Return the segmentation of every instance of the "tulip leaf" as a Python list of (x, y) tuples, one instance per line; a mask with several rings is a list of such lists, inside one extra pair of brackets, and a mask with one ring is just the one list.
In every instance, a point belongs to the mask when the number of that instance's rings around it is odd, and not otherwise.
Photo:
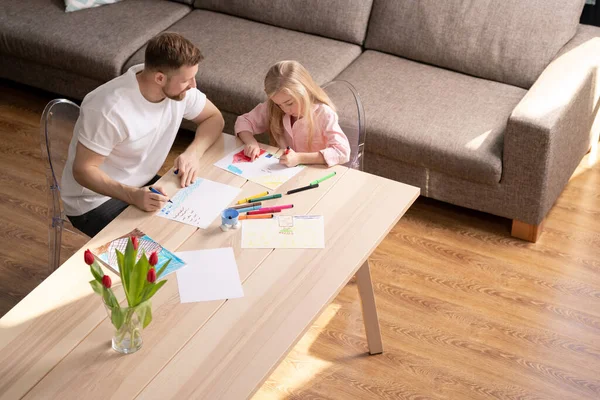
[(152, 313), (151, 306), (150, 302), (145, 302), (140, 304), (136, 310), (137, 313), (139, 318), (142, 323), (142, 327), (145, 328), (149, 325), (152, 320)]
[(102, 287), (102, 293), (105, 304), (111, 308), (118, 307), (120, 306), (118, 301), (115, 296), (112, 290), (103, 286)]
[(101, 283), (100, 283), (95, 279), (89, 282), (91, 286), (94, 291), (95, 292), (100, 295), (103, 295), (103, 287)]
[(98, 264), (97, 261), (95, 261), (90, 265), (90, 269), (92, 274), (96, 280), (100, 283), (102, 282), (102, 279), (104, 274), (102, 270)]
[(123, 265), (121, 269), (120, 267), (122, 281), (127, 293), (127, 298), (129, 306), (132, 306), (135, 299), (134, 294), (132, 290), (132, 281), (131, 283), (137, 252), (134, 248), (129, 238), (123, 258)]
[(168, 280), (162, 280), (162, 281), (148, 285), (145, 291), (144, 290), (142, 301), (145, 301), (150, 299), (167, 281)]
[(117, 307), (115, 307), (111, 308), (111, 321), (114, 326), (117, 330), (120, 329), (123, 324), (125, 316), (122, 310), (118, 305)]
[(127, 277), (124, 275), (126, 275), (126, 271), (124, 269), (124, 255), (119, 250), (115, 250), (119, 272), (124, 287), (126, 287)]
[(130, 298), (133, 304), (129, 303), (130, 307), (134, 307), (141, 303), (142, 299), (142, 294), (145, 286), (147, 273), (149, 268), (149, 264), (145, 254), (144, 252), (134, 267), (132, 273), (130, 277)]
[(163, 265), (157, 272), (157, 279), (160, 278), (168, 265), (170, 263), (171, 259), (168, 259)]

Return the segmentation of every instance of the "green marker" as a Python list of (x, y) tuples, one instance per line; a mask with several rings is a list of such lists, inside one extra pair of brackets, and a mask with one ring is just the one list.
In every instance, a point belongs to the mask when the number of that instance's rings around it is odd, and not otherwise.
[(336, 175), (336, 172), (332, 172), (324, 177), (310, 182), (310, 185), (315, 185), (324, 181)]
[(283, 197), (282, 196), (282, 194), (274, 194), (272, 195), (267, 196), (251, 199), (249, 199), (249, 203), (252, 203), (267, 200), (279, 198)]

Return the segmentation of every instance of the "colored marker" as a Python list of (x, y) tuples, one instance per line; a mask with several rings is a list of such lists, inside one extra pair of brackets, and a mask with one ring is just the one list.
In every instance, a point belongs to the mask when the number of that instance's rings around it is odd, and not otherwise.
[(249, 200), (249, 203), (254, 203), (260, 201), (268, 200), (272, 199), (281, 198), (282, 196), (282, 194), (274, 194), (268, 196), (256, 198)]
[(249, 204), (247, 203), (239, 205), (228, 207), (236, 210), (245, 208), (250, 207), (259, 206), (263, 203), (261, 202), (257, 202), (255, 203)]
[(273, 214), (261, 214), (257, 215), (243, 215), (238, 218), (240, 220), (260, 219), (269, 219), (273, 218)]
[[(155, 189), (151, 187), (149, 187), (149, 190), (154, 193), (157, 194), (164, 196), (166, 196), (166, 195)], [(168, 202), (173, 203), (169, 198)]]
[(291, 147), (289, 146), (287, 146), (285, 151), (284, 154), (285, 155), (287, 155), (291, 149)]
[(319, 187), (319, 184), (317, 183), (315, 184), (310, 184), (310, 185), (294, 189), (287, 192), (288, 195), (303, 191)]
[(294, 205), (292, 204), (285, 204), (287, 205), (268, 207), (264, 207), (259, 210), (262, 211), (271, 211), (275, 212), (283, 210), (287, 210), (289, 208), (294, 208)]
[[(294, 207), (293, 204), (288, 204), (290, 205), (285, 205), (269, 207), (260, 208), (258, 211), (260, 211), (260, 213), (270, 213), (279, 212), (285, 209), (289, 209)], [(253, 211), (248, 213), (248, 215), (253, 215), (259, 213), (257, 211)]]
[(310, 185), (317, 184), (322, 182), (336, 175), (336, 173), (335, 171), (319, 179), (315, 180), (311, 182), (310, 181)]
[(179, 171), (179, 169), (176, 169), (174, 172), (175, 175), (177, 175)]
[(269, 214), (278, 213), (282, 211), (280, 210), (274, 210), (260, 209), (258, 210), (249, 212), (245, 215), (253, 216), (254, 215), (265, 214)]
[(263, 197), (268, 195), (269, 193), (270, 192), (266, 191), (259, 194), (255, 195), (239, 200), (236, 204), (240, 205), (241, 204), (247, 203), (251, 200), (259, 197)]
[(260, 206), (250, 206), (248, 207), (237, 209), (238, 213), (241, 213), (251, 211), (258, 210), (262, 207)]

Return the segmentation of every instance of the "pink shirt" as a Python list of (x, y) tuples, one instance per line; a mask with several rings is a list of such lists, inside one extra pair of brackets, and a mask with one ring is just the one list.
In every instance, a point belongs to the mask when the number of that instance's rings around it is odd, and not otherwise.
[[(318, 104), (313, 107), (315, 131), (312, 140), (312, 146), (309, 147), (308, 138), (308, 127), (304, 119), (299, 119), (292, 125), (290, 115), (284, 114), (283, 120), (284, 134), (278, 146), (282, 148), (289, 146), (296, 152), (312, 152), (319, 151), (323, 156), (328, 166), (349, 162), (350, 154), (350, 145), (338, 122), (338, 116), (330, 107), (324, 104)], [(258, 105), (251, 111), (238, 117), (236, 121), (234, 130), (236, 135), (243, 131), (249, 131), (256, 135), (268, 131), (268, 111), (267, 102)]]

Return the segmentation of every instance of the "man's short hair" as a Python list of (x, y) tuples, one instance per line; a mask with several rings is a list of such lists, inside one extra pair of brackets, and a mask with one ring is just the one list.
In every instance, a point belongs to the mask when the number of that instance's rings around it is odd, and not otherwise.
[(171, 32), (163, 32), (150, 40), (145, 51), (145, 68), (165, 73), (172, 70), (176, 70), (183, 66), (193, 66), (199, 63), (204, 58), (199, 49), (190, 41), (180, 34)]

